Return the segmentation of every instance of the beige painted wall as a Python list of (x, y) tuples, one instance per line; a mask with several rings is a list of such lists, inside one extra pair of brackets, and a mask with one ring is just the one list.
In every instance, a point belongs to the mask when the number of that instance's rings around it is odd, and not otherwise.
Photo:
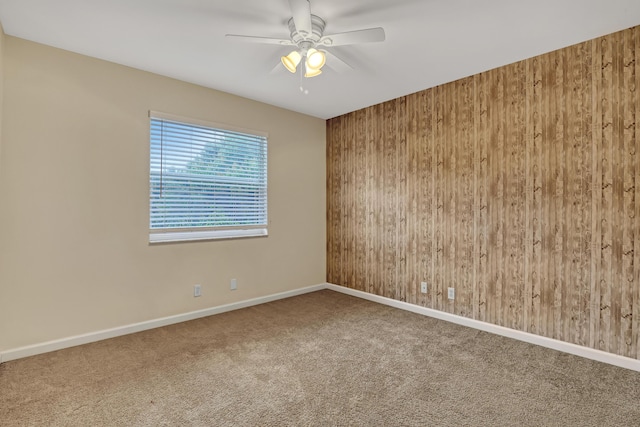
[[(0, 169), (1, 171), (2, 163), (1, 159), (2, 157), (2, 110), (3, 104), (4, 70), (4, 43), (5, 35), (1, 22), (0, 24)], [(2, 295), (0, 289), (0, 298)], [(0, 207), (2, 202), (0, 201)]]
[[(5, 74), (3, 148), (0, 188), (0, 351), (304, 287), (325, 282), (325, 121), (212, 90), (7, 36), (3, 58)], [(148, 109), (269, 132), (269, 202), (270, 234), (269, 238), (155, 245), (148, 245)], [(194, 299), (191, 292), (195, 283), (202, 284), (203, 296)], [(238, 291), (229, 291), (230, 278), (238, 278)]]

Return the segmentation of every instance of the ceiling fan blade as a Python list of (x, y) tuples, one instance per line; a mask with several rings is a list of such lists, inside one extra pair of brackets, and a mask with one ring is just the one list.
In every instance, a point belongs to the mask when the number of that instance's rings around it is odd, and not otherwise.
[(335, 54), (326, 50), (323, 50), (327, 58), (327, 62), (326, 65), (337, 72), (340, 73), (349, 71), (354, 68), (346, 62)]
[(292, 41), (287, 39), (280, 39), (264, 37), (249, 36), (245, 35), (226, 34), (225, 38), (226, 37), (232, 40), (241, 42), (256, 43), (266, 44), (289, 45), (293, 45)]
[(281, 61), (278, 61), (268, 74), (272, 75), (277, 74), (283, 71), (285, 71), (285, 69)]
[(309, 0), (288, 0), (291, 8), (293, 21), (294, 21), (296, 30), (304, 37), (308, 36), (312, 34), (311, 13), (310, 4)]
[(317, 45), (328, 46), (326, 47), (373, 42), (380, 42), (385, 40), (385, 33), (383, 28), (377, 27), (378, 28), (373, 28), (348, 32), (339, 33), (322, 37), (319, 41)]

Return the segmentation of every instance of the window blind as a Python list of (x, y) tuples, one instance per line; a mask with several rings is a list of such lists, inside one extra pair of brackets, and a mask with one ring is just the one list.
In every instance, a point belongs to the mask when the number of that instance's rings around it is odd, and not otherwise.
[(175, 232), (183, 240), (223, 237), (244, 237), (253, 233), (246, 230), (256, 229), (255, 234), (265, 235), (267, 226), (267, 136), (206, 126), (201, 124), (178, 121), (152, 115), (150, 121), (150, 220), (151, 240), (174, 240), (166, 235)]

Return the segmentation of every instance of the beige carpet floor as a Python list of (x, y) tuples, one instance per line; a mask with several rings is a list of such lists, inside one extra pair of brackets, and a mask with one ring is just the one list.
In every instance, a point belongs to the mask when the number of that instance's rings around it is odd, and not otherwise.
[(640, 425), (640, 373), (634, 372), (440, 321), (326, 290), (263, 305), (10, 362), (0, 365), (0, 425), (5, 426), (623, 426)]

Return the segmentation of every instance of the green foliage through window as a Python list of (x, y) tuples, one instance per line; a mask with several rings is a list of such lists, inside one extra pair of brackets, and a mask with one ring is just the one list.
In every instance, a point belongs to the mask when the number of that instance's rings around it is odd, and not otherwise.
[(267, 226), (267, 138), (263, 136), (231, 131), (152, 117), (150, 129), (151, 140), (150, 177), (150, 226), (151, 230)]

